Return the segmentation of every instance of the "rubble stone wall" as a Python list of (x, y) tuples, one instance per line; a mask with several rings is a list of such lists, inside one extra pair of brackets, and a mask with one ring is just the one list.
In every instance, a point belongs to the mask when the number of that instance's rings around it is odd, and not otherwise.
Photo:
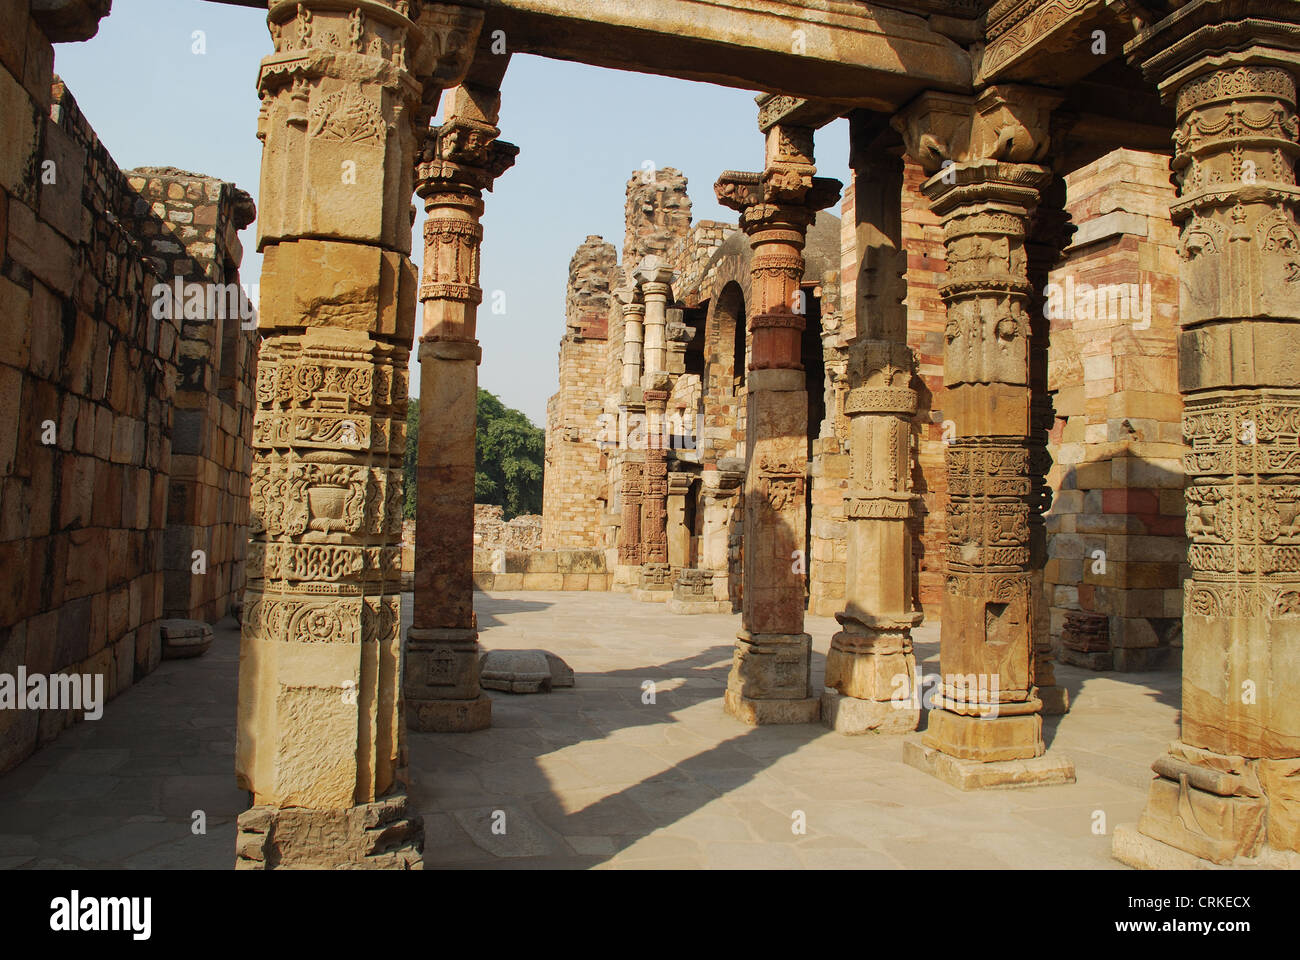
[[(136, 169), (126, 175), (138, 195), (133, 226), (158, 274), (173, 278), (171, 303), (182, 330), (172, 443), (172, 462), (164, 552), (164, 610), (167, 616), (214, 621), (225, 615), (242, 595), (247, 544), (257, 336), (248, 303), (237, 298), (242, 250), (237, 233), (256, 216), (250, 196), (230, 183), (165, 167)], [(211, 303), (192, 310), (187, 298), (200, 291), (211, 292)]]

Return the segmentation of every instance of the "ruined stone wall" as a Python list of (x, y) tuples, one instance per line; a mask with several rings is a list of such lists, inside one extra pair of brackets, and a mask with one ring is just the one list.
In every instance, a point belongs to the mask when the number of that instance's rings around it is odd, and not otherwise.
[(1069, 210), (1078, 229), (1063, 263), (1051, 276), (1048, 307), (1052, 312), (1049, 378), (1056, 418), (1049, 448), (1055, 462), (1047, 478), (1056, 495), (1047, 518), (1049, 560), (1045, 571), (1053, 641), (1059, 645), (1068, 612), (1079, 611), (1106, 629), (1115, 669), (1145, 669), (1164, 665), (1181, 642), (1182, 580), (1186, 578), (1181, 418), (1176, 341), (1178, 324), (1177, 231), (1169, 220), (1168, 206), (1174, 195), (1166, 157), (1121, 148), (1067, 176)]
[[(250, 304), (241, 298), (238, 269), (243, 255), (237, 232), (256, 216), (250, 196), (231, 183), (166, 167), (128, 171), (130, 186), (139, 193), (132, 229), (144, 244), (146, 255), (160, 275), (174, 278), (166, 300), (182, 328), (172, 444), (172, 465), (164, 546), (164, 612), (168, 616), (217, 621), (241, 598), (245, 580), (244, 563), (248, 540), (249, 483), (257, 336)], [(201, 306), (191, 298), (205, 295)]]
[(668, 253), (667, 259), (679, 276), (674, 286), (675, 295), (689, 305), (694, 305), (690, 294), (708, 286), (710, 267), (713, 263), (714, 255), (731, 234), (738, 232), (738, 225), (714, 221), (700, 221), (693, 226), (688, 235), (678, 238)]
[(559, 391), (549, 399), (547, 411), (542, 543), (545, 548), (595, 547), (602, 539), (605, 479), (600, 449), (595, 441), (599, 430), (608, 369), (607, 354), (612, 292), (619, 282), (617, 254), (613, 245), (596, 236), (589, 236), (571, 259), (566, 298), (566, 327), (559, 351)]
[[(101, 675), (105, 697), (114, 697), (157, 665), (162, 654), (158, 623), (163, 614), (162, 558), (179, 331), (175, 322), (154, 317), (149, 296), (159, 278), (124, 225), (136, 196), (60, 81), (52, 79), (52, 47), (30, 22), (0, 24), (0, 368), (0, 673), (13, 675), (21, 664), (31, 674), (71, 673)], [(83, 715), (82, 710), (0, 710), (0, 770), (8, 769)]]
[(648, 176), (638, 172), (629, 179), (626, 190), (625, 215), (626, 230), (622, 256), (624, 270), (634, 269), (644, 256), (655, 254), (671, 262), (670, 253), (680, 241), (689, 236), (691, 229), (691, 202), (687, 191), (688, 181), (677, 169), (665, 167), (655, 170), (652, 182), (646, 182)]

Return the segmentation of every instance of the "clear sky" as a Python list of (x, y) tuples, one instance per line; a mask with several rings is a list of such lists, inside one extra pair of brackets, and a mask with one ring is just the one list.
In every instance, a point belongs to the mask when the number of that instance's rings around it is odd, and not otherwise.
[[(722, 170), (761, 168), (764, 146), (756, 125), (755, 92), (629, 73), (521, 55), (513, 58), (503, 85), (502, 138), (522, 147), (517, 164), (501, 178), (487, 200), (481, 280), (486, 300), (479, 314), (478, 335), (484, 351), (479, 383), (544, 426), (546, 401), (557, 387), (557, 350), (564, 328), (564, 298), (569, 259), (589, 234), (600, 234), (622, 251), (625, 182), (648, 161), (659, 167), (676, 167), (688, 177), (694, 218), (735, 222), (735, 214), (715, 203), (711, 186)], [(255, 135), (258, 100), (255, 88), (258, 61), (272, 49), (263, 11), (197, 0), (114, 0), (112, 12), (91, 42), (55, 45), (55, 67), (121, 168), (169, 165), (235, 182), (257, 198), (261, 146)], [(847, 181), (847, 122), (840, 120), (818, 133), (819, 174)], [(243, 232), (245, 282), (257, 281), (261, 272), (254, 225)], [(505, 314), (491, 313), (492, 292), (505, 292)], [(413, 257), (421, 260), (420, 225), (417, 221)], [(203, 53), (196, 53), (195, 31), (202, 31)], [(412, 393), (419, 393), (413, 356)]]

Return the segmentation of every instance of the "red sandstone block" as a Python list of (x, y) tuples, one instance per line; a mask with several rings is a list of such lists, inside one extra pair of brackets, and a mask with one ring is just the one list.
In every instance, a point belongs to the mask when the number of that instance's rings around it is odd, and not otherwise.
[(1102, 504), (1104, 513), (1119, 514), (1155, 514), (1159, 512), (1159, 497), (1157, 491), (1141, 488), (1122, 488), (1102, 490)]
[(1142, 519), (1148, 535), (1159, 536), (1185, 536), (1185, 519), (1181, 516), (1173, 516), (1151, 515)]

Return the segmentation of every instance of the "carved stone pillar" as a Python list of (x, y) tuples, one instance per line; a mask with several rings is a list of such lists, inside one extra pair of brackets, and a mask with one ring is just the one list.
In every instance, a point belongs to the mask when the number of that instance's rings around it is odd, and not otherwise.
[(264, 254), (251, 494), (251, 537), (240, 658), (236, 772), (255, 804), (238, 818), (237, 867), (415, 867), (421, 863), (422, 823), (406, 813), (401, 683), (400, 562), (408, 357), (414, 324), (416, 276), (410, 257), (413, 157), (439, 86), (454, 84), (466, 61), (452, 34), (473, 45), (483, 14), (446, 8), (413, 21), (407, 4), (312, 2), (272, 2), (268, 19), (275, 49), (260, 65), (258, 136), (264, 141), (258, 247)]
[(767, 166), (763, 174), (725, 173), (714, 188), (720, 202), (741, 212), (741, 225), (751, 239), (754, 310), (750, 317), (751, 344), (747, 404), (743, 616), (724, 702), (727, 712), (749, 724), (817, 721), (821, 702), (812, 692), (810, 674), (811, 637), (802, 631), (805, 602), (803, 577), (807, 519), (804, 492), (807, 470), (808, 402), (801, 353), (805, 317), (791, 308), (800, 306), (799, 287), (804, 271), (803, 248), (807, 229), (818, 211), (836, 201), (840, 182), (814, 176), (812, 129), (775, 124), (767, 129)]
[(644, 319), (646, 311), (644, 303), (631, 300), (632, 293), (628, 292), (629, 301), (623, 304), (622, 308), (624, 323), (624, 348), (622, 368), (622, 384), (625, 388), (638, 386), (641, 379), (643, 360)]
[(621, 469), (620, 498), (622, 510), (622, 520), (618, 537), (618, 559), (620, 567), (639, 570), (642, 560), (641, 526), (642, 518), (643, 482), (645, 467), (645, 451), (624, 451)]
[[(668, 471), (665, 422), (668, 394), (666, 374), (647, 373), (646, 378), (654, 377), (654, 387), (643, 390), (646, 415), (646, 439), (641, 528), (641, 564), (638, 589), (634, 592), (637, 599), (649, 602), (665, 602), (671, 594), (672, 584), (668, 555), (667, 521)], [(647, 292), (647, 322), (653, 313)], [(648, 329), (647, 344), (651, 340)]]
[(667, 306), (671, 293), (671, 285), (675, 279), (675, 273), (654, 254), (644, 258), (636, 268), (635, 277), (645, 305), (644, 314), (644, 361), (643, 384), (649, 390), (651, 382), (666, 373), (667, 341), (666, 331), (667, 319)]
[(417, 504), (414, 615), (406, 640), (405, 690), (408, 722), (413, 730), (466, 733), (491, 725), (491, 699), (480, 689), (478, 664), (480, 656), (473, 602), (474, 483), (476, 459), (477, 368), (482, 356), (476, 336), (477, 308), (482, 299), (479, 271), (484, 191), (514, 163), (519, 148), (498, 140), (499, 74), (505, 70), (506, 57), (495, 57), (496, 83), (476, 83), (473, 76), (451, 93), (442, 126), (430, 129), (417, 167), (417, 192), (426, 205), (424, 275), (420, 287), (424, 327), (418, 346), (421, 365), (421, 425), (417, 455)]
[(1174, 171), (1180, 190), (1170, 214), (1180, 229), (1180, 380), (1184, 409), (1188, 557), (1193, 577), (1185, 583), (1181, 736), (1153, 765), (1156, 775), (1137, 829), (1123, 825), (1114, 832), (1114, 854), (1134, 866), (1182, 868), (1243, 858), (1266, 865), (1300, 867), (1300, 533), (1296, 476), (1300, 471), (1300, 255), (1297, 90), (1300, 62), (1293, 22), (1281, 22), (1277, 4), (1193, 2), (1142, 35), (1127, 52), (1176, 110)]
[(695, 475), (688, 473), (677, 472), (668, 474), (667, 483), (667, 548), (668, 562), (675, 572), (692, 566), (691, 549), (691, 541), (693, 532), (687, 525), (687, 502)]
[(846, 412), (850, 420), (851, 486), (845, 501), (849, 528), (844, 611), (835, 615), (843, 628), (833, 636), (827, 657), (822, 708), (822, 721), (842, 734), (903, 733), (916, 729), (920, 705), (915, 699), (916, 667), (910, 631), (921, 622), (922, 614), (912, 609), (911, 523), (918, 498), (911, 490), (910, 422), (916, 411), (917, 395), (910, 385), (916, 364), (907, 342), (907, 318), (903, 300), (906, 260), (901, 231), (902, 159), (884, 149), (854, 144), (856, 243), (862, 259), (857, 278), (856, 337), (848, 346)]
[(1029, 88), (997, 85), (974, 98), (928, 93), (921, 96), (897, 119), (910, 151), (932, 175), (921, 187), (944, 226), (948, 276), (939, 289), (946, 306), (944, 418), (955, 426), (955, 436), (945, 450), (949, 489), (947, 563), (941, 639), (941, 685), (921, 744), (908, 743), (905, 758), (962, 787), (1073, 781), (1073, 765), (1063, 758), (1044, 758), (1032, 614), (1031, 514), (1038, 508), (1032, 474), (1045, 465), (1033, 454), (1029, 366), (1031, 289), (1026, 250), (1029, 218), (1052, 174), (1041, 163), (1047, 153), (1050, 112), (1060, 98)]

